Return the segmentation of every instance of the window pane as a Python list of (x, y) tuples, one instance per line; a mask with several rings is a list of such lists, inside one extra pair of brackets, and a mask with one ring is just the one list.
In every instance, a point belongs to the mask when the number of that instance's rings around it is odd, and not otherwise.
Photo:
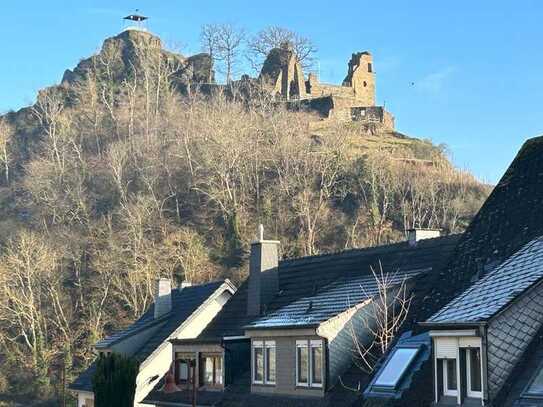
[(481, 369), (480, 352), (480, 348), (475, 348), (468, 350), (470, 357), (470, 368), (471, 390), (474, 391), (481, 391)]
[(188, 367), (188, 363), (185, 361), (183, 360), (179, 362), (179, 379), (183, 381), (187, 381), (188, 379), (188, 374), (189, 372)]
[(448, 359), (450, 360), (445, 360), (447, 371), (447, 389), (450, 390), (457, 390), (457, 383), (456, 364), (456, 360), (454, 359)]
[(540, 369), (529, 387), (528, 392), (530, 394), (536, 394), (540, 395), (543, 394), (543, 369)]
[(308, 347), (297, 347), (297, 358), (298, 364), (297, 368), (298, 372), (298, 383), (308, 383)]
[(257, 381), (263, 381), (263, 348), (254, 348), (254, 380)]
[(222, 384), (222, 359), (220, 356), (216, 356), (215, 359), (215, 384)]
[(204, 380), (206, 384), (213, 384), (213, 369), (214, 371), (213, 364), (213, 357), (206, 357), (205, 360), (204, 365), (205, 363), (204, 372)]
[(275, 358), (276, 360), (275, 353), (275, 347), (267, 347), (266, 350), (266, 381), (274, 383), (276, 379), (276, 365)]
[(322, 347), (311, 347), (312, 363), (312, 384), (322, 384)]
[(418, 352), (419, 348), (398, 348), (394, 353), (384, 368), (379, 375), (374, 385), (380, 386), (395, 387), (402, 376)]

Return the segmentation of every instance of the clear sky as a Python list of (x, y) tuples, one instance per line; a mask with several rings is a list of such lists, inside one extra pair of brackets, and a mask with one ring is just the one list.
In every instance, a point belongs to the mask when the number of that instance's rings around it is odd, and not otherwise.
[(436, 143), (446, 143), (456, 164), (471, 171), (482, 180), (496, 183), (524, 140), (543, 133), (543, 0), (379, 0), (306, 1), (279, 0), (262, 2), (255, 0), (152, 0), (94, 0), (2, 1), (0, 32), (2, 56), (0, 60), (0, 112), (17, 109), (33, 102), (38, 89), (59, 82), (65, 69), (74, 67), (80, 59), (97, 51), (104, 38), (117, 34), (124, 27), (120, 18), (138, 8), (151, 18), (147, 27), (172, 47), (182, 46), (185, 54), (197, 52), (200, 26), (205, 23), (224, 22), (236, 24), (253, 33), (268, 25), (286, 26), (313, 39), (319, 50), (321, 80), (339, 84), (343, 78), (352, 52), (366, 50), (372, 51), (377, 79), (378, 101), (395, 115), (398, 130), (413, 136), (432, 139)]

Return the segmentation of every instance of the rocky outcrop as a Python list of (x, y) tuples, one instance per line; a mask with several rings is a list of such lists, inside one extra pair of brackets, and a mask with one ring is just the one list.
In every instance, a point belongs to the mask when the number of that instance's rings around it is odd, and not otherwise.
[(126, 30), (116, 36), (106, 39), (99, 53), (89, 58), (81, 60), (74, 70), (66, 70), (60, 85), (69, 86), (83, 79), (92, 70), (103, 74), (106, 69), (109, 79), (119, 83), (141, 69), (145, 63), (149, 63), (149, 59), (152, 59), (151, 63), (157, 63), (156, 59), (161, 58), (163, 63), (167, 63), (176, 69), (174, 77), (181, 84), (187, 85), (191, 83), (214, 83), (214, 77), (212, 57), (203, 53), (188, 57), (165, 50), (160, 38), (148, 32), (139, 30)]

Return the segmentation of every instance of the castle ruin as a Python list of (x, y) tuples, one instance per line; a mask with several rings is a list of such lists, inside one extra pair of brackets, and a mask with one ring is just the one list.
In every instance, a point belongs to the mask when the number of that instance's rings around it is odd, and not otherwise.
[(289, 108), (295, 110), (303, 109), (315, 112), (325, 119), (333, 119), (343, 121), (360, 121), (380, 123), (387, 129), (394, 130), (394, 117), (381, 106), (376, 106), (375, 95), (375, 75), (372, 56), (368, 51), (353, 53), (348, 65), (348, 72), (341, 85), (321, 83), (316, 74), (310, 73), (306, 80), (301, 64), (292, 48), (288, 44), (284, 44), (280, 47), (272, 49), (268, 55), (264, 63), (258, 79), (262, 89), (271, 95), (278, 101), (286, 103)]

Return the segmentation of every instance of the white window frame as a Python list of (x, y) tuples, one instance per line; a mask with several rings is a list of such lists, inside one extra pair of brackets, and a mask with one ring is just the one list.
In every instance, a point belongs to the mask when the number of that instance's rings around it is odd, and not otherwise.
[[(311, 387), (315, 387), (322, 388), (324, 379), (324, 369), (323, 354), (324, 356), (323, 349), (323, 340), (311, 340), (309, 350), (309, 370), (310, 374), (309, 379)], [(317, 349), (315, 348), (320, 348), (321, 352), (321, 370), (320, 375), (321, 379), (321, 383), (313, 383), (314, 370), (313, 361), (313, 349)]]
[[(277, 374), (277, 351), (275, 341), (264, 341), (264, 373), (263, 377), (264, 381), (264, 384), (270, 385), (274, 385), (276, 384)], [(274, 349), (275, 355), (274, 361), (275, 365), (275, 378), (273, 381), (269, 379), (268, 374), (269, 369), (268, 368), (268, 349)]]
[[(324, 380), (324, 360), (321, 359), (321, 383), (313, 383), (313, 378), (314, 368), (312, 359), (312, 349), (317, 348), (321, 348), (321, 358), (323, 358), (324, 352), (323, 340), (311, 340), (296, 340), (296, 387), (305, 387), (322, 388)], [(308, 360), (307, 383), (300, 382), (299, 377), (299, 371), (298, 367), (299, 365), (299, 356), (298, 348), (307, 348)]]
[(446, 396), (452, 396), (457, 397), (458, 395), (458, 390), (459, 384), (457, 379), (456, 382), (456, 389), (449, 389), (448, 386), (448, 364), (450, 363), (454, 363), (455, 365), (455, 370), (457, 377), (458, 375), (458, 366), (457, 359), (443, 359), (443, 394)]
[[(478, 398), (483, 399), (482, 388), (482, 384), (483, 380), (482, 375), (482, 356), (480, 347), (471, 347), (469, 348), (465, 348), (466, 352), (465, 351), (466, 357), (466, 371), (467, 381), (466, 385), (467, 389), (467, 397), (474, 398)], [(480, 359), (480, 368), (481, 376), (480, 380), (481, 384), (481, 391), (475, 391), (471, 390), (471, 361), (470, 354), (472, 350), (478, 350)]]
[[(440, 394), (438, 392), (438, 377), (442, 374), (443, 384), (443, 395), (456, 397), (459, 405), (461, 402), (461, 394), (460, 390), (465, 383), (467, 390), (467, 397), (483, 400), (484, 387), (483, 372), (484, 367), (482, 355), (482, 338), (478, 336), (476, 330), (452, 330), (450, 331), (430, 331), (430, 336), (433, 340), (435, 375), (434, 385), (435, 403), (439, 401)], [(470, 390), (471, 386), (469, 351), (474, 348), (478, 348), (481, 356), (481, 364), (480, 368), (481, 374), (481, 392), (474, 392)], [(446, 364), (455, 359), (456, 362), (457, 390), (447, 389), (447, 379)], [(466, 350), (466, 374), (463, 378), (460, 366), (462, 353), (461, 349)], [(439, 372), (438, 365), (438, 359), (443, 360), (442, 372)]]
[[(309, 368), (311, 361), (310, 363), (309, 346), (309, 341), (307, 340), (296, 340), (296, 363), (295, 367), (296, 373), (296, 386), (301, 387), (309, 387), (310, 385), (310, 376), (309, 378), (310, 368)], [(308, 359), (308, 363), (307, 382), (300, 382), (299, 373), (299, 365), (300, 361), (299, 358), (299, 353), (298, 349), (301, 348), (305, 348), (307, 349)]]
[[(252, 358), (252, 382), (255, 384), (263, 384), (264, 382), (264, 357), (265, 359), (264, 350), (264, 341), (253, 341), (252, 346), (251, 352)], [(255, 352), (257, 348), (262, 350), (263, 366), (262, 376), (262, 380), (256, 380), (256, 373), (255, 375), (256, 367), (256, 352)]]
[[(275, 385), (277, 377), (277, 354), (276, 345), (274, 340), (257, 340), (252, 342), (251, 356), (252, 362), (251, 368), (252, 382), (253, 384), (266, 385)], [(267, 350), (271, 348), (275, 349), (275, 373), (276, 379), (273, 381), (269, 380), (267, 372), (268, 371), (267, 366), (268, 363), (267, 358)], [(256, 356), (255, 349), (262, 349), (262, 353), (263, 361), (262, 366), (263, 370), (262, 375), (262, 380), (256, 380), (255, 376), (256, 364)]]

